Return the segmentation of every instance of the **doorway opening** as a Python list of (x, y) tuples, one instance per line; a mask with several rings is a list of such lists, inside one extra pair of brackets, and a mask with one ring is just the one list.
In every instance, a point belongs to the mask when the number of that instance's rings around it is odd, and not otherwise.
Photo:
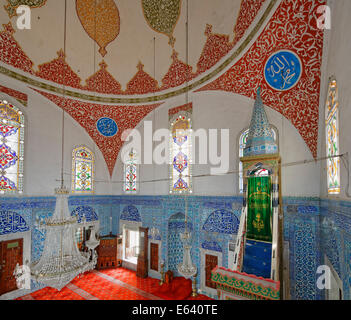
[(140, 251), (139, 244), (139, 231), (126, 228), (125, 231), (125, 237), (124, 246), (125, 244), (124, 251), (124, 260), (126, 260), (134, 264), (137, 264), (137, 259)]

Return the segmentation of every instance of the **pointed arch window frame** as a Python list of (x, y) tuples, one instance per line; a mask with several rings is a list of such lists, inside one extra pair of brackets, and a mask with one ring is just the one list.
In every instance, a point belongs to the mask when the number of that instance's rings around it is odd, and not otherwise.
[[(192, 116), (192, 112), (182, 110), (170, 116), (169, 121), (170, 138), (169, 143), (169, 151), (170, 159), (169, 172), (170, 176), (169, 193), (172, 194), (184, 194), (193, 192), (192, 173), (192, 150), (193, 131), (192, 127), (193, 125)], [(177, 171), (174, 167), (173, 163), (175, 156), (181, 151), (186, 155), (188, 164), (187, 165), (188, 168), (186, 169), (187, 173), (186, 175), (188, 188), (183, 190), (178, 190), (174, 188), (176, 181), (176, 175), (179, 179), (182, 175), (182, 174), (175, 172)], [(175, 143), (173, 137), (173, 128), (175, 124), (179, 119), (186, 120), (188, 123), (187, 139), (186, 144), (182, 147)]]
[[(4, 177), (10, 180), (14, 184), (15, 188), (14, 190), (4, 189), (0, 186), (0, 195), (23, 194), (24, 190), (24, 164), (25, 134), (25, 116), (22, 110), (18, 106), (17, 108), (17, 103), (12, 103), (8, 102), (8, 98), (0, 96), (0, 107), (7, 108), (14, 111), (14, 115), (12, 111), (5, 116), (5, 112), (0, 112), (0, 124), (4, 126), (9, 126), (16, 127), (17, 129), (15, 134), (16, 138), (11, 137), (9, 141), (7, 146), (11, 145), (17, 154), (17, 159), (14, 167), (12, 164), (11, 168), (10, 173), (6, 173), (11, 176), (15, 176), (15, 182), (10, 179), (4, 174), (0, 174), (0, 179)], [(6, 145), (5, 140), (5, 136), (0, 135), (0, 145)], [(11, 118), (11, 112), (14, 116)]]
[[(326, 157), (335, 156), (340, 153), (339, 144), (340, 131), (339, 124), (339, 109), (340, 111), (338, 96), (338, 87), (336, 78), (333, 76), (329, 78), (327, 96), (325, 107), (325, 126), (326, 148)], [(341, 158), (337, 157), (326, 159), (327, 183), (327, 190), (328, 196), (339, 195), (341, 191), (340, 170), (340, 159)]]
[[(239, 152), (238, 153), (238, 175), (238, 186), (239, 194), (243, 194), (243, 170), (242, 163), (239, 159), (245, 155), (243, 154), (246, 143), (244, 144), (243, 138), (245, 134), (246, 135), (245, 139), (247, 140), (248, 135), (249, 131), (249, 127), (244, 128), (246, 129), (241, 130), (238, 136), (237, 143)], [(270, 124), (270, 127), (272, 131), (274, 140), (277, 146), (278, 151), (279, 153), (279, 132), (276, 126)]]
[[(73, 148), (72, 153), (72, 175), (71, 192), (77, 194), (90, 194), (94, 193), (95, 189), (94, 177), (95, 175), (95, 157), (94, 153), (91, 149), (84, 145), (80, 145)], [(76, 188), (77, 180), (76, 182), (77, 172), (77, 161), (79, 161), (89, 163), (91, 166), (90, 175), (91, 173), (91, 190), (77, 190)], [(77, 152), (82, 149), (85, 150), (89, 155), (90, 153), (90, 159), (77, 158)]]
[[(123, 172), (123, 192), (126, 194), (135, 194), (139, 193), (139, 161), (139, 151), (133, 148), (124, 156), (128, 156), (124, 163)], [(133, 170), (135, 173), (135, 178), (133, 182), (127, 175), (127, 171), (129, 168), (129, 174), (131, 174)], [(134, 184), (135, 184), (135, 190), (133, 190), (133, 186), (131, 189), (130, 186)], [(131, 190), (127, 190), (128, 186), (128, 185)], [(133, 160), (131, 154), (131, 152), (133, 155)]]

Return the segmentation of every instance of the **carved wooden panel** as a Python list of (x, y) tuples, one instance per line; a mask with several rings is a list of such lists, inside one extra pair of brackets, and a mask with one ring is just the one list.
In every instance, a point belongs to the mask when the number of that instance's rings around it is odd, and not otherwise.
[(205, 262), (206, 280), (206, 286), (211, 288), (216, 289), (216, 284), (211, 281), (211, 272), (218, 264), (218, 257), (216, 256), (206, 254), (205, 257)]
[(151, 258), (150, 265), (150, 269), (152, 270), (159, 271), (158, 269), (158, 265), (159, 249), (159, 245), (155, 243), (151, 243), (150, 246), (150, 260)]
[(0, 295), (17, 289), (16, 280), (15, 276), (13, 275), (17, 262), (19, 265), (23, 265), (23, 239), (17, 239), (13, 240), (0, 242), (0, 267), (1, 265), (0, 274)]

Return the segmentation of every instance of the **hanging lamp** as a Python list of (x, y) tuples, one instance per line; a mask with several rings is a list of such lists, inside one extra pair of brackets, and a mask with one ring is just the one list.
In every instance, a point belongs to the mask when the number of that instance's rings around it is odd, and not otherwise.
[[(89, 253), (81, 253), (78, 248), (75, 232), (78, 227), (78, 221), (77, 216), (71, 216), (68, 205), (69, 190), (64, 186), (63, 170), (64, 148), (64, 110), (63, 108), (62, 119), (62, 140), (61, 179), (61, 186), (55, 189), (56, 199), (56, 205), (53, 217), (45, 219), (45, 224), (42, 220), (37, 226), (44, 231), (46, 235), (43, 252), (39, 260), (31, 265), (31, 275), (32, 279), (47, 286), (60, 290), (70, 282), (78, 275), (94, 268), (98, 258), (95, 254), (89, 263)], [(66, 22), (67, 0), (65, 0), (64, 35), (64, 55), (66, 52)], [(65, 95), (64, 80), (63, 82), (63, 99)], [(65, 70), (63, 68), (63, 80)]]
[[(182, 242), (183, 242), (183, 261), (177, 266), (178, 272), (186, 278), (190, 278), (196, 275), (197, 271), (197, 267), (192, 263), (191, 254), (191, 250), (192, 246), (191, 245), (192, 235), (188, 228), (188, 194), (189, 190), (187, 190), (184, 200), (185, 200), (185, 228), (184, 233), (179, 234)], [(186, 63), (188, 66), (188, 0), (187, 3), (186, 32)], [(188, 90), (186, 93), (186, 104), (188, 104)], [(187, 75), (187, 81), (186, 85), (188, 86), (188, 72)]]

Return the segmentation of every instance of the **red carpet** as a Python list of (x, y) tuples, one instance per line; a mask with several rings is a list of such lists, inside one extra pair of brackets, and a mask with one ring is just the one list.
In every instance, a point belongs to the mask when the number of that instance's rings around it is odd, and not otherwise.
[(165, 283), (161, 286), (159, 286), (158, 290), (155, 291), (154, 294), (166, 300), (184, 300), (191, 296), (192, 290), (192, 283), (190, 279), (186, 279), (183, 277), (175, 277), (169, 285)]
[(183, 278), (176, 278), (172, 281), (176, 281), (172, 291), (167, 291), (164, 286), (159, 286), (159, 280), (150, 277), (144, 278), (136, 277), (136, 272), (122, 268), (104, 270), (88, 272), (76, 278), (69, 284), (60, 291), (49, 287), (44, 288), (25, 296), (15, 299), (18, 300), (163, 300), (180, 300), (184, 299), (189, 300), (213, 300), (208, 297), (200, 294), (196, 297), (191, 297), (191, 281)]

